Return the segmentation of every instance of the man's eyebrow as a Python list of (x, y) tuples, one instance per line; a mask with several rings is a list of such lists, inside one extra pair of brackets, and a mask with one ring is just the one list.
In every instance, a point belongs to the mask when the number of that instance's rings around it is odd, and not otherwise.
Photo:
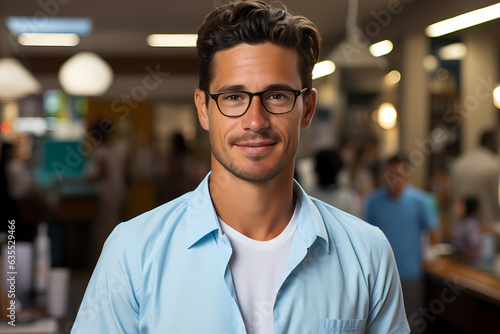
[(243, 91), (245, 90), (245, 86), (243, 85), (225, 85), (227, 86), (223, 86), (217, 90), (219, 91), (217, 92), (235, 91)]
[[(218, 92), (235, 91), (245, 91), (246, 87), (243, 85), (227, 85), (220, 88), (219, 88)], [(264, 90), (289, 89), (293, 89), (292, 90), (296, 89), (287, 84), (283, 83), (278, 83), (276, 84), (272, 84), (266, 87), (265, 88)]]
[(289, 89), (296, 90), (293, 87), (287, 84), (283, 83), (278, 83), (280, 84), (274, 84), (267, 86), (265, 90), (269, 90), (284, 89)]

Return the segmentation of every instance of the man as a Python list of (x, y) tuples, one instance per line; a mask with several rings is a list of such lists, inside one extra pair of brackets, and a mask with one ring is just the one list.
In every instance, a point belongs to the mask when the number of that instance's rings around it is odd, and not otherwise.
[(478, 148), (462, 155), (455, 160), (451, 167), (451, 185), (452, 207), (459, 201), (466, 197), (477, 197), (480, 204), (480, 218), (487, 226), (491, 226), (496, 223), (500, 223), (499, 186), (500, 159), (498, 154), (499, 148), (499, 140), (497, 131), (486, 131), (481, 134)]
[(438, 221), (437, 216), (433, 209), (430, 195), (421, 190), (406, 184), (412, 172), (412, 167), (404, 155), (396, 155), (388, 160), (383, 174), (386, 186), (375, 191), (367, 198), (366, 213), (366, 218), (368, 222), (380, 228), (386, 235), (393, 249), (402, 284), (406, 308), (411, 325), (412, 317), (422, 304), (423, 289), (422, 284), (422, 237), (428, 233), (432, 243), (437, 243), (437, 234), (434, 230), (437, 226)]
[(408, 333), (398, 276), (391, 249), (382, 232), (355, 218), (307, 196), (293, 180), (294, 159), (298, 144), (300, 128), (308, 127), (314, 112), (316, 92), (312, 87), (311, 71), (319, 55), (319, 33), (309, 20), (272, 7), (260, 1), (240, 1), (217, 8), (206, 17), (198, 33), (198, 51), (200, 63), (200, 88), (195, 91), (195, 101), (201, 126), (209, 132), (212, 153), (211, 172), (196, 190), (128, 222), (120, 224), (109, 237), (88, 287), (73, 329), (73, 333), (317, 333), (321, 332), (376, 333)]

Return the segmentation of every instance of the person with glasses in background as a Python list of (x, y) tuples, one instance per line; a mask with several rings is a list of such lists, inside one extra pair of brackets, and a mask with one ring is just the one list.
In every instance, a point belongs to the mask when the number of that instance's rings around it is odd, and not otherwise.
[(312, 70), (320, 54), (320, 36), (312, 21), (259, 1), (237, 1), (214, 9), (204, 20), (198, 31), (198, 49), (200, 82), (194, 98), (201, 126), (208, 131), (211, 149), (211, 171), (195, 190), (118, 226), (108, 238), (85, 295), (71, 333), (332, 333), (409, 333), (402, 297), (399, 277), (390, 245), (380, 230), (327, 204), (308, 196), (293, 179), (295, 158), (301, 129), (310, 125), (316, 102), (316, 90), (312, 88)]

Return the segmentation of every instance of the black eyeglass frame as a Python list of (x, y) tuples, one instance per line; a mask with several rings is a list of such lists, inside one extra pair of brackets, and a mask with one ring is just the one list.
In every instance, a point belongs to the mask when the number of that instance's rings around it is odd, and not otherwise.
[[(206, 90), (205, 93), (207, 94), (215, 101), (219, 111), (221, 114), (227, 117), (239, 117), (244, 115), (248, 110), (251, 105), (254, 96), (259, 96), (261, 103), (265, 110), (271, 114), (276, 115), (281, 115), (286, 114), (292, 111), (295, 106), (298, 97), (304, 93), (308, 88), (306, 87), (301, 90), (287, 89), (286, 88), (280, 89), (271, 89), (259, 92), (254, 93), (240, 90), (230, 91), (226, 91), (212, 94)], [(228, 93), (243, 93), (247, 94), (250, 98), (248, 105), (244, 112), (238, 115), (227, 115), (222, 112), (219, 106), (218, 97), (223, 94), (227, 94)], [(288, 91), (294, 93), (294, 102), (290, 110), (286, 112), (280, 113), (275, 113), (268, 110), (263, 101), (263, 95), (268, 92), (272, 92), (275, 91)]]

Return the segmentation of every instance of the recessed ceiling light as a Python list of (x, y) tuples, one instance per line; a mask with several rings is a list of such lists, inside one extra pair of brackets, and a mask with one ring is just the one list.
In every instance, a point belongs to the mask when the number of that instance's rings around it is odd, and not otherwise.
[(196, 43), (198, 35), (196, 34), (152, 34), (147, 37), (147, 45), (154, 47), (196, 47)]
[(493, 91), (493, 101), (496, 108), (500, 109), (500, 86), (496, 86), (494, 90)]
[(393, 70), (386, 74), (385, 79), (386, 83), (390, 85), (393, 85), (397, 83), (401, 80), (401, 76), (400, 72), (396, 70)]
[(378, 122), (380, 126), (384, 129), (388, 130), (394, 128), (396, 124), (397, 120), (397, 112), (393, 104), (386, 102), (381, 104), (378, 110)]
[(379, 57), (387, 54), (391, 52), (393, 48), (393, 43), (389, 40), (383, 40), (383, 41), (373, 44), (369, 47), (369, 50), (371, 54), (375, 57)]

